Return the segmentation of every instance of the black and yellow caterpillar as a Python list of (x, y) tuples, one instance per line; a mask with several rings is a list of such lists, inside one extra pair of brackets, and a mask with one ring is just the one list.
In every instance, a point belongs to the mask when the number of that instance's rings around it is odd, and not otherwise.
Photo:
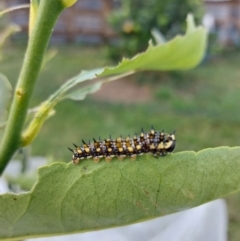
[(141, 155), (147, 153), (152, 153), (156, 157), (160, 156), (164, 156), (168, 153), (170, 153), (174, 150), (176, 143), (175, 132), (171, 133), (173, 134), (164, 133), (164, 131), (156, 131), (152, 128), (150, 132), (144, 133), (143, 129), (139, 136), (136, 135), (132, 137), (129, 136), (125, 138), (120, 137), (116, 139), (111, 139), (111, 137), (103, 141), (93, 139), (93, 142), (88, 144), (83, 141), (83, 146), (78, 146), (74, 144), (76, 150), (68, 149), (73, 152), (72, 159), (73, 163), (77, 164), (80, 160), (93, 158), (94, 161), (97, 162), (103, 157), (107, 162), (111, 161), (113, 157), (117, 157), (120, 161), (125, 157), (129, 157), (134, 161), (137, 155)]

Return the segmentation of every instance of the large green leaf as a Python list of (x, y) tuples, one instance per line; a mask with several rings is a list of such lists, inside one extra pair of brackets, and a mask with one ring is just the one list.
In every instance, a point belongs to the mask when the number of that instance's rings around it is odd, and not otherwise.
[(145, 220), (197, 206), (239, 190), (240, 186), (240, 148), (220, 147), (222, 148), (206, 149), (197, 153), (190, 151), (173, 154), (157, 159), (150, 155), (139, 157), (135, 162), (127, 159), (122, 161), (114, 160), (110, 163), (102, 161), (97, 164), (90, 160), (82, 161), (79, 165), (60, 163), (56, 163), (39, 169), (39, 180), (30, 192), (19, 194), (7, 194), (0, 196), (0, 239), (13, 239), (88, 231), (123, 225)]

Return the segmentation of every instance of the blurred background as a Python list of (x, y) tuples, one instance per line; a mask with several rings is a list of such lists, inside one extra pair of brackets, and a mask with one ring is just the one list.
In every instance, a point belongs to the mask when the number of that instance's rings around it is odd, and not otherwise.
[[(185, 20), (188, 13), (193, 13), (198, 24), (202, 24), (209, 30), (209, 43), (205, 58), (197, 68), (187, 71), (159, 72), (146, 72), (138, 74), (113, 82), (105, 84), (99, 92), (88, 96), (84, 101), (74, 102), (69, 100), (61, 103), (56, 107), (56, 114), (45, 123), (39, 135), (31, 146), (31, 156), (43, 156), (55, 161), (61, 161), (70, 162), (71, 154), (66, 148), (74, 143), (80, 144), (82, 139), (86, 140), (99, 137), (104, 138), (110, 135), (114, 137), (132, 135), (140, 132), (141, 127), (148, 131), (152, 124), (156, 129), (168, 132), (176, 130), (177, 143), (176, 152), (187, 150), (199, 151), (204, 148), (223, 146), (239, 146), (240, 134), (240, 117), (239, 113), (240, 93), (240, 1), (234, 0), (207, 0), (151, 0), (147, 1), (133, 0), (116, 1), (112, 0), (78, 0), (76, 4), (63, 12), (54, 30), (48, 53), (50, 60), (44, 66), (39, 78), (31, 104), (31, 108), (37, 106), (56, 90), (62, 83), (82, 70), (114, 65), (124, 57), (131, 57), (147, 48), (148, 42), (156, 32), (161, 36), (162, 41), (166, 41), (178, 34), (184, 33), (186, 25)], [(4, 43), (0, 41), (0, 72), (7, 76), (14, 87), (21, 67), (28, 38), (28, 7), (14, 11), (3, 16), (0, 20), (0, 39), (15, 24), (20, 27), (20, 31), (11, 35)], [(229, 213), (229, 241), (240, 241), (240, 193), (227, 197)], [(0, 0), (0, 10), (20, 4), (28, 4), (29, 0)]]

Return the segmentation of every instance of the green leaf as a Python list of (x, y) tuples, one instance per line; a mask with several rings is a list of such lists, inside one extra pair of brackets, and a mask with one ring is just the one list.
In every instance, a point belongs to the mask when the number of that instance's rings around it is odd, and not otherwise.
[(103, 71), (103, 69), (95, 69), (97, 70), (89, 71), (84, 71), (74, 78), (68, 81), (65, 85), (65, 87), (63, 86), (61, 87), (62, 91), (59, 95), (59, 93), (57, 93), (51, 96), (55, 98), (49, 99), (50, 102), (53, 101), (57, 100), (58, 101), (69, 98), (69, 99), (76, 100), (81, 100), (85, 99), (86, 95), (94, 93), (100, 89), (102, 85), (106, 82), (114, 81), (115, 80), (129, 75), (133, 73), (131, 72), (130, 72), (126, 74), (103, 78), (97, 82), (92, 84), (90, 84), (84, 87), (78, 88), (71, 88), (74, 86), (79, 83), (83, 82), (89, 78), (91, 79), (96, 78), (97, 73), (99, 73)]
[(80, 88), (76, 88), (76, 84), (77, 85), (84, 82), (88, 80), (91, 80), (97, 78), (97, 74), (98, 75), (103, 72), (104, 68), (98, 68), (100, 69), (96, 69), (88, 71), (83, 70), (82, 72), (81, 72), (76, 76), (72, 78), (62, 85), (47, 101), (50, 102), (57, 102), (62, 100), (63, 99), (68, 98), (65, 96), (67, 96), (69, 91), (74, 88), (73, 92), (80, 91), (86, 87), (82, 87)]
[(20, 239), (31, 237), (44, 236), (96, 230), (133, 223), (165, 215), (197, 206), (212, 200), (222, 197), (239, 190), (240, 186), (240, 147), (221, 147), (212, 149), (206, 149), (197, 153), (190, 151), (173, 154), (157, 159), (150, 155), (139, 156), (135, 162), (128, 159), (122, 161), (114, 160), (109, 163), (102, 161), (96, 164), (91, 160), (82, 161), (79, 165), (60, 163), (56, 163), (39, 169), (39, 180), (30, 192), (19, 194), (7, 194), (0, 196), (0, 239)]
[(96, 83), (77, 90), (65, 95), (64, 98), (67, 98), (78, 101), (81, 100), (85, 99), (86, 95), (89, 94), (94, 93), (100, 89), (102, 84), (102, 83), (98, 82), (100, 83)]
[[(12, 87), (10, 83), (6, 77), (2, 74), (0, 72), (0, 126), (1, 126), (4, 124), (7, 118), (8, 108), (9, 107), (12, 95)], [(0, 128), (1, 130), (1, 127)]]
[(196, 27), (192, 15), (188, 15), (187, 20), (187, 30), (185, 36), (177, 36), (172, 40), (163, 44), (155, 46), (150, 45), (148, 49), (144, 53), (137, 55), (131, 59), (125, 59), (116, 67), (110, 68), (106, 68), (104, 72), (100, 75), (101, 77), (106, 76), (119, 74), (128, 72), (129, 71), (133, 71), (154, 70), (159, 71), (188, 69), (192, 68), (198, 65), (202, 59), (205, 53), (207, 38), (207, 34), (206, 30), (202, 27)]
[[(202, 27), (196, 27), (192, 15), (188, 15), (187, 20), (187, 32), (185, 36), (178, 36), (172, 40), (163, 44), (149, 47), (146, 52), (138, 55), (131, 59), (125, 59), (116, 67), (103, 68), (87, 71), (83, 71), (78, 75), (69, 80), (59, 88), (59, 90), (52, 95), (50, 101), (61, 100), (68, 96), (67, 92), (74, 88), (75, 93), (84, 91), (86, 93), (84, 97), (88, 94), (86, 88), (82, 90), (81, 87), (76, 88), (77, 85), (86, 81), (95, 79), (99, 77), (105, 77), (104, 82), (111, 81), (110, 76), (117, 75), (114, 80), (116, 80), (137, 71), (152, 70), (166, 70), (187, 69), (195, 67), (200, 62), (204, 55), (206, 46), (206, 39), (207, 35), (206, 30)], [(87, 87), (92, 94), (92, 85), (91, 85)], [(82, 98), (78, 99), (82, 101)]]

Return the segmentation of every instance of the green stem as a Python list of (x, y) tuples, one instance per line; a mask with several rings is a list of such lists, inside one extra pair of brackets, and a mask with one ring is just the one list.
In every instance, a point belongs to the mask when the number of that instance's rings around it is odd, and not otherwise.
[(54, 26), (57, 19), (64, 7), (61, 0), (41, 0), (40, 3), (36, 20), (29, 41), (25, 57), (18, 81), (14, 95), (5, 132), (2, 140), (2, 144), (0, 148), (0, 173), (1, 175), (6, 166), (17, 149), (21, 146), (20, 142), (21, 134), (25, 120), (28, 108), (30, 101), (42, 63), (43, 57), (46, 49)]

